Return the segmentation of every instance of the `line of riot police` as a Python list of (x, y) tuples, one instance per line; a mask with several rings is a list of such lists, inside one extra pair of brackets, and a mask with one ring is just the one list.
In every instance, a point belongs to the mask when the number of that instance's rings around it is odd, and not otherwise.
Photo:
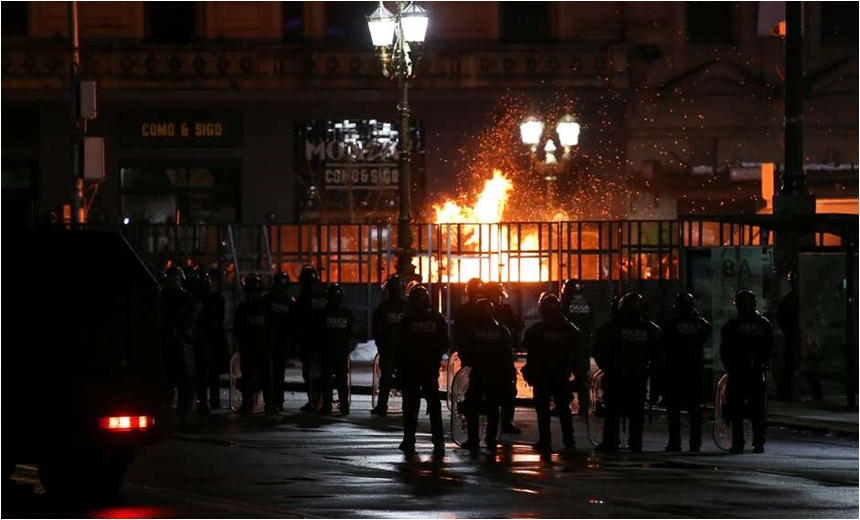
[[(270, 292), (263, 294), (263, 279), (257, 274), (248, 274), (242, 282), (244, 300), (236, 307), (233, 319), (234, 351), (240, 353), (242, 402), (240, 412), (252, 412), (257, 392), (262, 392), (267, 415), (283, 411), (285, 383), (284, 378), (287, 360), (298, 356), (302, 363), (302, 373), (308, 392), (308, 403), (302, 407), (303, 411), (326, 412), (331, 410), (332, 389), (338, 389), (341, 415), (349, 414), (348, 359), (352, 346), (353, 315), (343, 304), (343, 291), (339, 283), (325, 287), (313, 266), (306, 265), (301, 269), (298, 299), (290, 296), (290, 277), (282, 272), (273, 277)], [(166, 269), (162, 294), (163, 330), (163, 347), (168, 369), (169, 397), (177, 396), (176, 412), (182, 417), (193, 409), (196, 395), (196, 410), (203, 413), (220, 408), (220, 375), (227, 372), (230, 356), (224, 331), (225, 303), (219, 292), (212, 290), (210, 276), (203, 270), (189, 269), (187, 273), (177, 266)], [(323, 389), (321, 406), (314, 406), (311, 399), (310, 374), (312, 368), (320, 369)]]
[[(691, 294), (676, 294), (673, 312), (665, 314), (659, 326), (650, 320), (645, 300), (636, 292), (612, 299), (611, 320), (595, 330), (593, 310), (578, 279), (565, 281), (560, 297), (546, 292), (539, 297), (540, 321), (528, 328), (507, 302), (503, 284), (469, 280), (466, 288), (468, 300), (457, 309), (453, 326), (453, 346), (449, 341), (447, 320), (432, 308), (429, 291), (419, 284), (406, 293), (402, 279), (395, 274), (384, 285), (385, 300), (372, 313), (372, 334), (378, 349), (380, 370), (379, 399), (372, 415), (387, 415), (389, 391), (396, 384), (403, 394), (404, 452), (414, 451), (420, 398), (426, 399), (435, 452), (445, 449), (438, 389), (439, 368), (444, 354), (457, 352), (463, 365), (471, 369), (469, 386), (465, 396), (468, 436), (463, 448), (478, 449), (479, 415), (487, 415), (486, 446), (495, 450), (499, 433), (521, 433), (513, 419), (517, 392), (516, 354), (525, 350), (527, 359), (521, 375), (533, 389), (539, 436), (535, 449), (551, 449), (550, 408), (554, 402), (566, 449), (575, 448), (570, 403), (577, 392), (580, 416), (588, 415), (590, 357), (602, 371), (604, 429), (598, 451), (613, 452), (620, 447), (619, 425), (623, 417), (628, 421), (628, 447), (633, 452), (641, 452), (646, 396), (650, 377), (652, 405), (662, 395), (670, 425), (667, 451), (681, 451), (680, 410), (687, 409), (690, 421), (689, 450), (701, 449), (705, 346), (712, 327), (699, 313)], [(354, 314), (344, 305), (341, 285), (324, 285), (314, 267), (307, 265), (300, 270), (298, 298), (290, 297), (290, 277), (282, 272), (273, 277), (271, 292), (264, 295), (262, 279), (253, 273), (243, 280), (244, 301), (237, 306), (234, 316), (234, 341), (241, 358), (243, 411), (251, 412), (254, 394), (262, 390), (267, 414), (283, 411), (285, 364), (297, 353), (308, 398), (301, 411), (330, 413), (334, 389), (337, 393), (341, 415), (349, 414), (349, 355), (353, 347)], [(224, 299), (212, 288), (208, 273), (172, 267), (166, 271), (163, 295), (163, 343), (171, 389), (178, 394), (177, 413), (190, 412), (196, 391), (198, 412), (220, 407), (218, 377), (225, 371), (229, 356), (224, 331)], [(743, 290), (736, 294), (737, 315), (722, 327), (720, 355), (729, 377), (725, 415), (732, 425), (732, 452), (742, 452), (744, 445), (743, 418), (752, 419), (754, 451), (763, 452), (765, 440), (765, 376), (772, 353), (772, 325), (757, 312), (754, 293)], [(322, 403), (315, 402), (312, 377), (315, 369), (322, 374)]]
[(224, 333), (225, 303), (219, 292), (212, 290), (210, 276), (205, 270), (189, 269), (187, 273), (177, 265), (165, 270), (162, 294), (162, 344), (167, 370), (169, 389), (166, 399), (173, 401), (175, 395), (177, 412), (181, 417), (194, 409), (195, 391), (197, 398), (197, 411), (203, 413), (220, 408), (219, 377), (226, 369), (229, 357), (228, 347)]

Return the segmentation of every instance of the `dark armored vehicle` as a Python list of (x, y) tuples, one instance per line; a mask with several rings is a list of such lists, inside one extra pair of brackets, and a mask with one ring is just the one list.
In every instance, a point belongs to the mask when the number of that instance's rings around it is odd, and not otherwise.
[(3, 229), (2, 283), (2, 461), (4, 477), (11, 475), (17, 463), (35, 464), (47, 493), (86, 496), (112, 494), (120, 489), (126, 470), (140, 446), (160, 439), (170, 403), (166, 382), (161, 338), (160, 288), (158, 283), (124, 239), (117, 233), (86, 231), (15, 229)]

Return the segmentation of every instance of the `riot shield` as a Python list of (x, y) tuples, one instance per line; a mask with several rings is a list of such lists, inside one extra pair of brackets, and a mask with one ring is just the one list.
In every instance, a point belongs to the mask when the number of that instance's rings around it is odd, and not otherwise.
[(451, 414), (451, 422), (450, 429), (453, 441), (460, 447), (467, 440), (468, 435), (465, 398), (469, 383), (469, 375), (472, 368), (466, 367), (458, 370), (456, 374), (451, 380), (448, 393), (448, 397), (452, 407)]
[[(347, 408), (351, 408), (351, 361), (348, 357), (347, 362), (347, 387)], [(332, 407), (333, 411), (341, 412), (340, 397), (337, 390), (337, 384), (334, 384), (332, 390)]]
[[(241, 380), (242, 379), (241, 364), (241, 357), (240, 352), (236, 352), (230, 357), (229, 370), (229, 407), (232, 412), (237, 412), (241, 409), (242, 401)], [(258, 391), (254, 399), (253, 413), (260, 413), (264, 411), (264, 405), (262, 391)]]
[[(381, 369), (379, 359), (379, 354), (377, 353), (374, 358), (373, 367), (372, 392), (372, 408), (376, 408), (379, 396), (379, 387), (381, 376)], [(388, 410), (387, 414), (397, 414), (402, 413), (402, 394), (399, 388), (395, 388), (392, 386), (389, 393)]]
[(448, 409), (453, 412), (452, 391), (452, 386), (454, 377), (461, 368), (461, 362), (457, 352), (452, 352), (448, 359), (446, 374), (446, 400)]
[(605, 414), (605, 404), (604, 406), (602, 383), (604, 374), (603, 370), (597, 370), (591, 375), (589, 393), (589, 404), (587, 418), (587, 435), (589, 440), (593, 446), (598, 446), (602, 440)]
[(309, 372), (309, 400), (314, 409), (318, 412), (322, 411), (323, 407), (323, 396), (324, 388), (323, 373), (318, 363), (312, 363)]
[[(732, 430), (728, 415), (728, 405), (726, 392), (728, 380), (728, 374), (724, 374), (717, 383), (714, 412), (714, 426), (713, 435), (715, 443), (720, 450), (727, 451), (731, 450), (732, 440)], [(752, 444), (752, 427), (746, 413), (744, 413), (744, 424), (745, 444)]]

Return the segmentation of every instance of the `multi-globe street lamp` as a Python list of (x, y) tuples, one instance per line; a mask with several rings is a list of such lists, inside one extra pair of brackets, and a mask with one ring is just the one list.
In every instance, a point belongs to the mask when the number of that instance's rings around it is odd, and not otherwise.
[[(546, 200), (547, 206), (551, 211), (555, 203), (555, 185), (560, 170), (569, 164), (571, 157), (571, 148), (577, 146), (579, 141), (580, 126), (571, 115), (566, 114), (558, 122), (555, 127), (555, 137), (551, 133), (545, 137), (545, 123), (536, 117), (529, 117), (520, 124), (520, 134), (522, 143), (530, 147), (530, 155), (532, 168), (542, 176), (546, 182)], [(556, 155), (557, 148), (554, 137), (558, 138), (558, 143), (564, 148), (560, 163)], [(539, 144), (544, 141), (544, 158), (542, 162), (538, 156)]]
[(410, 167), (411, 151), (408, 97), (408, 84), (417, 71), (418, 53), (425, 37), (429, 19), (427, 11), (415, 2), (396, 2), (396, 13), (391, 13), (380, 0), (378, 7), (366, 18), (373, 43), (384, 77), (397, 80), (400, 96), (398, 105), (399, 125), (399, 140), (398, 180), (399, 198), (398, 244), (396, 272), (406, 280), (415, 279), (415, 267), (411, 264), (414, 254), (411, 227), (411, 178)]

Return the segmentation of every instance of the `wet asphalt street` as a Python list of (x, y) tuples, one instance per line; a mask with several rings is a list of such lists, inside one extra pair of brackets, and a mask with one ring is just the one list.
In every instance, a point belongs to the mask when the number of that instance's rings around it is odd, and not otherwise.
[[(346, 418), (293, 413), (302, 402), (294, 393), (286, 404), (288, 411), (273, 421), (260, 416), (242, 417), (222, 411), (185, 426), (164, 443), (144, 449), (130, 469), (120, 499), (103, 506), (75, 506), (54, 501), (42, 492), (35, 469), (23, 465), (3, 488), (2, 517), (96, 517), (100, 518), (199, 517), (373, 517), (538, 517), (561, 518), (598, 517), (777, 517), (858, 518), (858, 439), (770, 428), (766, 454), (730, 455), (720, 451), (707, 436), (701, 453), (664, 454), (666, 424), (658, 417), (646, 430), (644, 454), (634, 455), (624, 450), (614, 455), (595, 454), (585, 435), (585, 423), (576, 419), (577, 452), (540, 456), (526, 444), (537, 439), (533, 411), (518, 409), (516, 418), (525, 431), (520, 437), (503, 437), (504, 443), (494, 456), (485, 450), (474, 456), (450, 443), (443, 458), (431, 458), (428, 421), (422, 411), (417, 456), (406, 457), (396, 449), (402, 434), (399, 415), (381, 419), (369, 416), (369, 396), (354, 396), (353, 414)], [(558, 449), (560, 437), (556, 422), (554, 439)], [(445, 409), (446, 435), (450, 423)]]

